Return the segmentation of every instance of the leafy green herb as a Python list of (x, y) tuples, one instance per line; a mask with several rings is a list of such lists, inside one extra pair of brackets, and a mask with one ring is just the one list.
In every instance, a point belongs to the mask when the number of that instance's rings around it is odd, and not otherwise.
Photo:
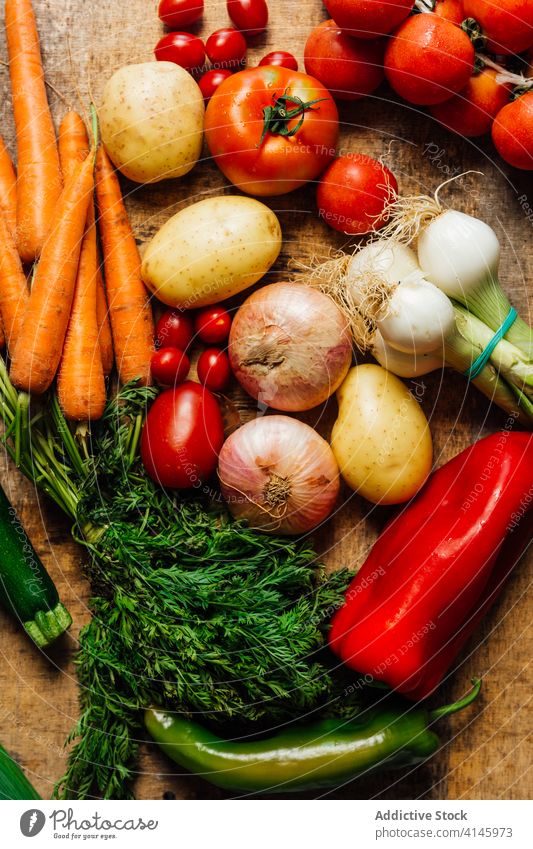
[(76, 519), (79, 539), (91, 553), (87, 569), (93, 594), (90, 604), (93, 619), (81, 634), (77, 664), (80, 687), (81, 716), (69, 739), (74, 742), (66, 773), (56, 789), (58, 797), (82, 799), (97, 793), (105, 798), (130, 798), (139, 741), (142, 737), (142, 711), (152, 704), (197, 715), (217, 725), (235, 720), (259, 730), (266, 724), (318, 711), (354, 711), (358, 698), (347, 699), (331, 674), (323, 650), (323, 636), (330, 615), (341, 603), (349, 575), (343, 571), (327, 577), (309, 546), (258, 534), (231, 520), (212, 492), (177, 498), (156, 486), (145, 476), (138, 458), (138, 445), (145, 409), (156, 390), (129, 385), (122, 389), (92, 433), (77, 441), (67, 427), (54, 397), (32, 414), (31, 427), (27, 428), (27, 399), (17, 399), (5, 373), (0, 373), (2, 412), (8, 426), (13, 422), (14, 443), (8, 443), (21, 468)]

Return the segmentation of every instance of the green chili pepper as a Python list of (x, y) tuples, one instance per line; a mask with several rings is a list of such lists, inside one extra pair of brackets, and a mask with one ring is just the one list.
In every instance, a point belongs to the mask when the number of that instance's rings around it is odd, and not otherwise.
[(443, 716), (459, 711), (471, 704), (479, 694), (482, 681), (473, 679), (471, 692), (462, 700), (432, 711), (421, 706), (409, 707), (404, 703), (389, 707), (372, 707), (353, 720), (328, 719), (312, 724), (289, 727), (272, 737), (248, 742), (220, 739), (209, 730), (183, 716), (156, 709), (147, 710), (145, 717), (146, 729), (154, 740), (173, 761), (213, 784), (230, 791), (263, 793), (279, 793), (321, 789), (336, 786), (370, 770), (396, 768), (419, 763), (435, 752), (439, 746), (439, 739), (430, 727), (431, 723)]

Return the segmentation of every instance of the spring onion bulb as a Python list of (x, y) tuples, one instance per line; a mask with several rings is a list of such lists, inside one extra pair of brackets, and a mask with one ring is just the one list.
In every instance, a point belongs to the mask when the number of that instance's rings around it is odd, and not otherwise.
[(378, 329), (374, 335), (371, 347), (371, 353), (380, 365), (399, 377), (406, 378), (414, 378), (422, 376), (443, 367), (444, 363), (442, 352), (430, 352), (419, 355), (415, 353), (406, 353), (396, 350), (385, 341)]
[[(417, 244), (418, 261), (425, 277), (447, 295), (464, 306), (494, 331), (498, 330), (508, 315), (511, 305), (499, 282), (500, 245), (497, 235), (488, 224), (474, 217), (453, 209), (443, 210), (437, 198), (422, 198), (403, 198), (398, 204), (387, 230), (392, 238)], [(505, 336), (519, 350), (528, 361), (533, 359), (533, 331), (519, 316)]]
[(442, 350), (443, 341), (454, 328), (454, 314), (451, 302), (436, 286), (424, 280), (405, 282), (398, 286), (391, 297), (385, 317), (378, 322), (379, 330), (387, 343), (401, 352), (421, 355), (432, 352), (439, 346)]
[(371, 243), (357, 252), (347, 266), (345, 282), (353, 302), (364, 309), (366, 300), (374, 293), (381, 290), (382, 298), (381, 308), (375, 310), (374, 318), (380, 333), (387, 345), (404, 353), (422, 355), (433, 351), (439, 347), (442, 351), (443, 340), (454, 328), (454, 315), (451, 301), (437, 287), (425, 280), (414, 253), (409, 247), (398, 243), (379, 240)]
[(402, 282), (423, 277), (416, 254), (411, 248), (404, 244), (390, 239), (379, 239), (368, 244), (356, 252), (349, 261), (346, 272), (346, 279), (352, 282), (353, 289), (356, 290), (358, 282), (362, 282), (369, 271), (380, 276), (388, 285), (395, 285)]
[[(336, 301), (347, 317), (356, 343), (360, 349), (370, 351), (381, 365), (401, 378), (417, 377), (447, 365), (464, 374), (488, 346), (494, 335), (494, 330), (459, 303), (456, 275), (452, 266), (453, 256), (444, 260), (438, 288), (426, 279), (427, 271), (420, 268), (416, 255), (408, 246), (393, 238), (381, 238), (364, 247), (341, 265), (337, 259), (313, 270), (311, 280)], [(522, 422), (530, 424), (533, 419), (533, 364), (526, 359), (520, 349), (506, 337), (498, 343), (491, 353), (490, 360), (472, 382), (492, 401), (510, 413), (519, 413)], [(487, 244), (492, 243), (494, 269), (499, 249), (485, 229)], [(466, 280), (468, 269), (465, 258), (462, 270)], [(446, 287), (453, 300), (442, 290)]]

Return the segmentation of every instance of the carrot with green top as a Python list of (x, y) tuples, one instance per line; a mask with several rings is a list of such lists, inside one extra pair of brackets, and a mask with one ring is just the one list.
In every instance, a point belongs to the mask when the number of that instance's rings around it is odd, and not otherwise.
[(5, 22), (13, 105), (17, 142), (18, 175), (17, 188), (17, 246), (23, 263), (30, 263), (39, 257), (55, 216), (55, 208), (61, 193), (62, 183), (55, 131), (47, 99), (38, 33), (31, 0), (5, 0)]
[[(105, 381), (100, 351), (96, 304), (96, 290), (98, 266), (98, 258), (96, 232), (94, 217), (94, 204), (91, 199), (87, 214), (86, 229), (82, 244), (71, 312), (58, 374), (57, 386), (59, 403), (67, 419), (75, 421), (97, 420), (101, 417), (105, 408), (106, 396)], [(81, 117), (76, 112), (69, 112), (64, 117), (59, 129), (59, 148), (61, 168), (66, 183), (72, 179), (77, 167), (88, 155), (89, 143), (85, 125)]]
[(138, 250), (124, 204), (117, 175), (102, 145), (97, 152), (96, 179), (96, 191), (99, 215), (99, 226), (103, 250), (106, 287), (116, 363), (121, 382), (125, 383), (136, 378), (143, 384), (150, 384), (150, 360), (154, 347), (153, 317), (147, 293), (140, 272), (141, 263)]
[(106, 389), (98, 336), (98, 328), (96, 310), (96, 277), (98, 260), (94, 210), (90, 208), (88, 225), (82, 243), (72, 308), (59, 369), (57, 385), (59, 402), (66, 418), (75, 421), (97, 420), (103, 415), (106, 401)]
[(86, 160), (77, 166), (74, 174), (65, 187), (58, 202), (55, 214), (55, 222), (45, 244), (37, 267), (23, 324), (13, 354), (10, 375), (15, 386), (23, 391), (41, 394), (49, 388), (56, 374), (61, 357), (69, 320), (76, 283), (80, 253), (84, 234), (88, 210), (94, 187), (94, 158), (92, 150)]
[(11, 229), (4, 214), (0, 213), (0, 312), (5, 339), (10, 355), (14, 350), (24, 318), (29, 298), (29, 293), (26, 278)]
[(58, 145), (60, 164), (64, 183), (66, 184), (75, 171), (76, 165), (84, 161), (89, 153), (90, 145), (87, 132), (84, 121), (78, 113), (74, 111), (69, 111), (64, 116), (59, 127), (58, 140)]
[(96, 292), (96, 312), (99, 331), (99, 340), (102, 365), (105, 376), (108, 376), (112, 370), (114, 361), (113, 345), (108, 306), (104, 282), (99, 264), (97, 269)]
[[(71, 111), (64, 116), (59, 129), (59, 149), (61, 168), (65, 182), (71, 175), (76, 162), (82, 161), (88, 153), (89, 141), (85, 125), (78, 113)], [(113, 364), (113, 354), (112, 339), (104, 284), (97, 254), (96, 291), (96, 314), (98, 325), (98, 338), (104, 374), (106, 376), (111, 372)], [(89, 216), (94, 222), (94, 206), (89, 207)]]
[(2, 138), (0, 136), (0, 211), (3, 215), (12, 234), (16, 233), (16, 173), (9, 153)]

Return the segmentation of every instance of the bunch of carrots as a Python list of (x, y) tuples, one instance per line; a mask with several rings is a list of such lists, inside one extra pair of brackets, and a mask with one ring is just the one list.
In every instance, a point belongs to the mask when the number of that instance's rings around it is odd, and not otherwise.
[[(14, 385), (24, 393), (43, 394), (57, 377), (57, 394), (65, 416), (72, 421), (96, 420), (103, 414), (106, 398), (105, 378), (110, 374), (115, 359), (121, 382), (137, 379), (146, 384), (149, 380), (149, 366), (153, 345), (152, 313), (140, 272), (140, 257), (124, 205), (118, 179), (103, 147), (99, 146), (95, 126), (91, 145), (84, 122), (76, 112), (67, 112), (60, 125), (58, 142), (48, 103), (37, 28), (31, 0), (5, 0), (5, 19), (17, 146), (17, 174), (4, 144), (0, 138), (0, 312), (3, 336), (11, 362), (9, 374)], [(100, 236), (104, 277), (101, 272), (97, 230)], [(29, 282), (24, 268), (32, 265)]]

